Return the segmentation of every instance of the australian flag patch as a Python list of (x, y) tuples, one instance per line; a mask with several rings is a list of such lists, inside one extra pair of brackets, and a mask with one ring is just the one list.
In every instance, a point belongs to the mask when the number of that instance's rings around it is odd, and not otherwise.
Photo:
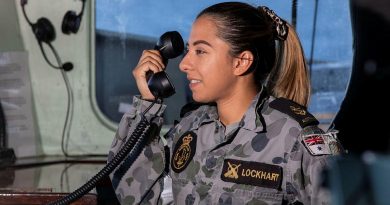
[(305, 146), (312, 155), (325, 155), (332, 154), (330, 150), (327, 142), (324, 138), (323, 134), (312, 134), (308, 135), (301, 135), (302, 137), (302, 141)]

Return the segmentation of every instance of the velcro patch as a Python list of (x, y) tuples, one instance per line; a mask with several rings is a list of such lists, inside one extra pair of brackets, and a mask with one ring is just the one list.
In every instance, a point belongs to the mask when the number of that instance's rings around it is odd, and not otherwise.
[(324, 138), (323, 134), (311, 134), (309, 135), (302, 135), (302, 141), (305, 146), (310, 153), (311, 154), (316, 156), (317, 155), (324, 155), (331, 154), (327, 141)]
[(224, 162), (221, 177), (223, 181), (256, 186), (276, 189), (279, 190), (281, 186), (283, 170), (282, 167), (275, 165), (256, 162), (236, 160), (232, 159), (225, 159)]
[(181, 136), (177, 142), (172, 156), (171, 167), (174, 172), (179, 173), (185, 169), (193, 158), (196, 151), (197, 136), (194, 132), (190, 131), (188, 131)]

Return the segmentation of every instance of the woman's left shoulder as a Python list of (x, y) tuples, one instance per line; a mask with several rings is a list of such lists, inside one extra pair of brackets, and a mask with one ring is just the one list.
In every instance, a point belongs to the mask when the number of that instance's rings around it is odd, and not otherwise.
[(299, 130), (297, 137), (297, 140), (302, 142), (304, 146), (309, 153), (314, 156), (327, 155), (336, 155), (344, 153), (344, 151), (337, 137), (337, 130), (330, 130), (326, 132), (318, 127), (319, 122), (312, 114), (308, 112), (306, 107), (287, 99), (283, 98), (274, 98), (269, 101), (269, 107), (274, 111), (280, 112), (280, 116), (287, 116), (288, 119), (292, 126), (296, 126)]

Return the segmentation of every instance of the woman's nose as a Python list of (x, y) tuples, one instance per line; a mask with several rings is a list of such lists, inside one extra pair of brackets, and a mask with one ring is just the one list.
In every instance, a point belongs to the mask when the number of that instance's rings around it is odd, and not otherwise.
[(183, 58), (179, 65), (180, 70), (183, 72), (186, 72), (190, 69), (189, 58), (187, 53)]

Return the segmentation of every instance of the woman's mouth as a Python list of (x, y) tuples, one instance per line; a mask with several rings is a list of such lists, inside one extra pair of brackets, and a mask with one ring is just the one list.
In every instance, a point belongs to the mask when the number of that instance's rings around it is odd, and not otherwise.
[(200, 85), (198, 84), (202, 81), (193, 79), (191, 81), (190, 79), (190, 84), (189, 85), (191, 89), (192, 89), (198, 85)]

